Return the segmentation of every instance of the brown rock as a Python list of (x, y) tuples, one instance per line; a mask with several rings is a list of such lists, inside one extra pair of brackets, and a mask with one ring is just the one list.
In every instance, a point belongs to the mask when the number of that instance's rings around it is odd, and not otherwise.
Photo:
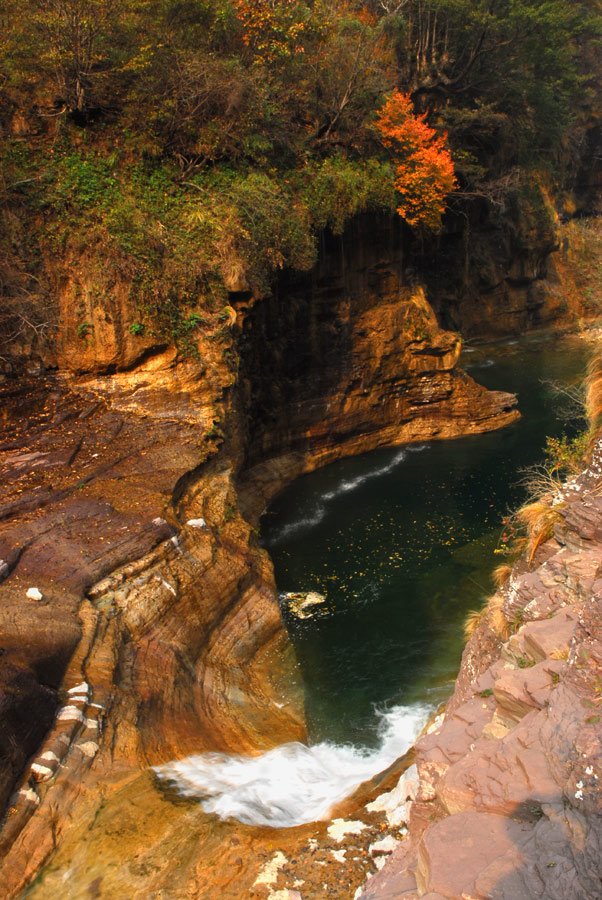
[(560, 678), (560, 674), (565, 670), (567, 663), (563, 660), (546, 660), (538, 665), (506, 671), (495, 681), (493, 691), (495, 699), (500, 707), (499, 712), (503, 717), (517, 722), (530, 711), (541, 708), (548, 702), (551, 691)]
[(574, 636), (577, 622), (575, 612), (570, 609), (561, 609), (553, 618), (529, 624), (522, 630), (525, 644), (534, 660), (542, 660), (553, 655), (560, 657), (568, 656), (570, 642)]
[(530, 827), (516, 823), (504, 817), (474, 812), (464, 812), (449, 817), (438, 823), (426, 832), (418, 850), (417, 884), (422, 894), (431, 891), (438, 892), (451, 900), (462, 900), (462, 895), (475, 890), (477, 878), (495, 862), (499, 865), (498, 872), (501, 877), (506, 877), (525, 863), (521, 849), (530, 835)]

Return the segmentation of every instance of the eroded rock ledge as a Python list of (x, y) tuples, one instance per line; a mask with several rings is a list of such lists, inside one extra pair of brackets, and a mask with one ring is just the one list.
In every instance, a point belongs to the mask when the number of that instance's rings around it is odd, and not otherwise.
[[(271, 565), (253, 529), (266, 499), (297, 474), (341, 456), (391, 444), (489, 430), (511, 422), (518, 414), (511, 395), (486, 391), (458, 369), (459, 336), (440, 330), (421, 289), (402, 289), (398, 265), (377, 242), (344, 271), (346, 289), (319, 280), (310, 298), (295, 297), (297, 328), (275, 316), (279, 332), (262, 344), (262, 304), (233, 299), (238, 310), (198, 333), (199, 360), (182, 358), (160, 346), (145, 346), (136, 360), (113, 331), (87, 357), (61, 347), (63, 361), (77, 360), (77, 372), (44, 373), (43, 360), (31, 366), (31, 377), (3, 381), (3, 503), (0, 509), (0, 701), (5, 723), (0, 804), (12, 798), (0, 837), (3, 899), (16, 896), (50, 860), (35, 895), (50, 898), (69, 871), (70, 890), (84, 894), (100, 872), (114, 899), (148, 895), (150, 884), (160, 884), (164, 897), (180, 898), (212, 858), (212, 881), (192, 896), (213, 897), (218, 886), (231, 883), (232, 850), (226, 832), (214, 836), (199, 812), (191, 833), (188, 868), (183, 864), (179, 833), (188, 812), (158, 792), (148, 766), (207, 749), (250, 752), (305, 735), (298, 692), (291, 682), (293, 659), (280, 618)], [(248, 867), (251, 886), (268, 836), (255, 829), (256, 862)], [(136, 853), (148, 860), (138, 872), (129, 866)], [(133, 311), (121, 309), (114, 322), (130, 322)], [(116, 828), (127, 836), (117, 846), (111, 837)], [(289, 364), (296, 359), (299, 370), (290, 378)]]
[[(588, 470), (564, 488), (554, 537), (539, 549), (532, 565), (520, 564), (495, 599), (466, 648), (454, 695), (436, 726), (416, 744), (417, 779), (404, 779), (391, 808), (407, 820), (409, 833), (380, 873), (371, 878), (358, 896), (365, 900), (540, 900), (598, 900), (602, 890), (602, 531), (602, 446), (599, 441)], [(500, 623), (514, 632), (507, 641), (499, 637)]]

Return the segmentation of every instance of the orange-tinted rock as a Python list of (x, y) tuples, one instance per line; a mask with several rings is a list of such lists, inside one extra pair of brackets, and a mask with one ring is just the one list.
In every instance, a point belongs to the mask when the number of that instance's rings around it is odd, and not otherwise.
[[(9, 674), (0, 689), (17, 697), (17, 716), (46, 702), (42, 681), (51, 672), (49, 706), (11, 761), (5, 796), (28, 756), (32, 760), (3, 837), (3, 876), (7, 896), (15, 896), (52, 857), (62, 872), (54, 878), (52, 859), (44, 892), (54, 894), (65, 873), (80, 892), (133, 896), (125, 874), (130, 856), (145, 857), (130, 877), (137, 891), (159, 890), (178, 900), (199, 880), (211, 857), (213, 891), (233, 881), (222, 833), (199, 846), (206, 819), (195, 819), (197, 832), (184, 840), (189, 863), (180, 860), (182, 813), (145, 788), (137, 822), (136, 801), (124, 786), (144, 781), (140, 772), (151, 765), (205, 750), (250, 752), (305, 735), (291, 649), (281, 623), (271, 565), (253, 530), (266, 500), (295, 475), (341, 456), (382, 446), (488, 430), (513, 421), (518, 415), (512, 395), (486, 391), (456, 368), (460, 347), (458, 335), (440, 329), (422, 290), (402, 287), (397, 257), (376, 238), (343, 262), (332, 254), (315, 273), (315, 293), (306, 293), (307, 281), (246, 308), (239, 297), (238, 326), (232, 311), (225, 326), (217, 313), (198, 332), (198, 358), (183, 358), (154, 338), (132, 334), (129, 324), (135, 319), (126, 284), (119, 284), (106, 300), (85, 259), (59, 287), (62, 323), (50, 362), (66, 368), (60, 375), (4, 383), (1, 419), (6, 430), (0, 456), (5, 471), (0, 523), (0, 624), (7, 653), (22, 645), (18, 674)], [(84, 297), (85, 334), (70, 313), (75, 295)], [(84, 694), (62, 696), (58, 716), (52, 721), (60, 684), (66, 690), (85, 684)], [(24, 598), (32, 586), (41, 590), (43, 601)], [(121, 875), (110, 881), (107, 872), (117, 858)], [(240, 885), (253, 888), (253, 862)], [(254, 842), (255, 854), (272, 839), (263, 835)], [(163, 859), (163, 840), (172, 849), (169, 864)], [(166, 839), (160, 816), (175, 830)], [(27, 680), (27, 690), (14, 694), (20, 678)], [(40, 612), (36, 628), (27, 610)], [(44, 745), (39, 747), (41, 733), (51, 726)], [(225, 327), (230, 356), (221, 340)]]

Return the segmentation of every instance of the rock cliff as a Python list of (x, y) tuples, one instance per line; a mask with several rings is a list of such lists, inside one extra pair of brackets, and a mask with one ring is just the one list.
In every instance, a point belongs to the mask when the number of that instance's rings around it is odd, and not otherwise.
[(381, 872), (370, 879), (358, 896), (365, 900), (464, 900), (468, 897), (501, 900), (596, 900), (602, 893), (602, 853), (602, 752), (600, 719), (602, 648), (600, 637), (602, 619), (601, 526), (602, 444), (599, 440), (587, 471), (560, 489), (554, 506), (559, 514), (553, 537), (540, 547), (530, 565), (524, 558), (491, 602), (465, 650), (456, 689), (443, 714), (416, 746), (416, 777), (404, 776), (388, 809), (408, 824), (408, 837), (398, 846)]
[(243, 311), (240, 350), (240, 395), (246, 423), (247, 449), (240, 491), (244, 509), (250, 496), (258, 507), (295, 476), (341, 457), (395, 444), (483, 432), (509, 423), (517, 417), (514, 398), (501, 392), (488, 392), (456, 367), (462, 345), (458, 333), (441, 330), (422, 286), (404, 284), (402, 237), (389, 220), (365, 217), (348, 230), (341, 239), (330, 238), (312, 277), (282, 277), (271, 297)]
[[(155, 885), (165, 897), (181, 897), (211, 858), (215, 869), (205, 897), (231, 881), (232, 849), (228, 832), (213, 826), (197, 811), (185, 866), (180, 843), (189, 809), (162, 795), (147, 767), (202, 749), (251, 751), (304, 735), (290, 648), (281, 624), (270, 562), (253, 531), (266, 499), (296, 474), (340, 456), (384, 445), (497, 428), (517, 417), (513, 396), (485, 391), (457, 368), (459, 337), (440, 330), (422, 289), (404, 286), (397, 251), (375, 237), (363, 250), (348, 235), (307, 284), (293, 281), (262, 302), (235, 295), (228, 310), (214, 313), (195, 331), (193, 353), (186, 358), (151, 337), (136, 342), (127, 324), (135, 316), (126, 289), (114, 289), (106, 301), (83, 261), (72, 277), (62, 282), (61, 321), (56, 344), (26, 361), (27, 376), (17, 377), (18, 361), (2, 382), (2, 457), (4, 494), (0, 515), (1, 638), (0, 703), (5, 723), (0, 801), (9, 805), (1, 834), (3, 898), (14, 897), (46, 866), (33, 894), (46, 898), (67, 882), (72, 896), (133, 897)], [(73, 328), (74, 296), (84, 297), (90, 331)], [(270, 839), (261, 833), (253, 839), (259, 849)]]

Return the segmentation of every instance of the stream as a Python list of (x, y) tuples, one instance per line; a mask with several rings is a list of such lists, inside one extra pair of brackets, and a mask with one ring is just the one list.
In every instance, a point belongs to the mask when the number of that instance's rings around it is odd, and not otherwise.
[(297, 617), (283, 599), (282, 613), (296, 653), (305, 688), (309, 746), (291, 743), (250, 759), (222, 754), (204, 754), (164, 766), (158, 774), (176, 782), (181, 793), (202, 797), (204, 810), (251, 824), (287, 827), (326, 817), (330, 808), (365, 780), (388, 766), (411, 746), (435, 708), (451, 694), (463, 647), (462, 627), (468, 610), (477, 609), (494, 590), (492, 571), (504, 558), (498, 553), (505, 517), (525, 499), (522, 470), (542, 461), (546, 435), (557, 436), (576, 428), (562, 416), (569, 400), (553, 386), (577, 384), (584, 372), (584, 343), (547, 336), (466, 350), (460, 364), (485, 387), (517, 393), (522, 419), (503, 430), (481, 435), (377, 451), (335, 463), (296, 480), (275, 499), (262, 519), (262, 541), (272, 557), (279, 591), (317, 591), (326, 598), (307, 618)]

